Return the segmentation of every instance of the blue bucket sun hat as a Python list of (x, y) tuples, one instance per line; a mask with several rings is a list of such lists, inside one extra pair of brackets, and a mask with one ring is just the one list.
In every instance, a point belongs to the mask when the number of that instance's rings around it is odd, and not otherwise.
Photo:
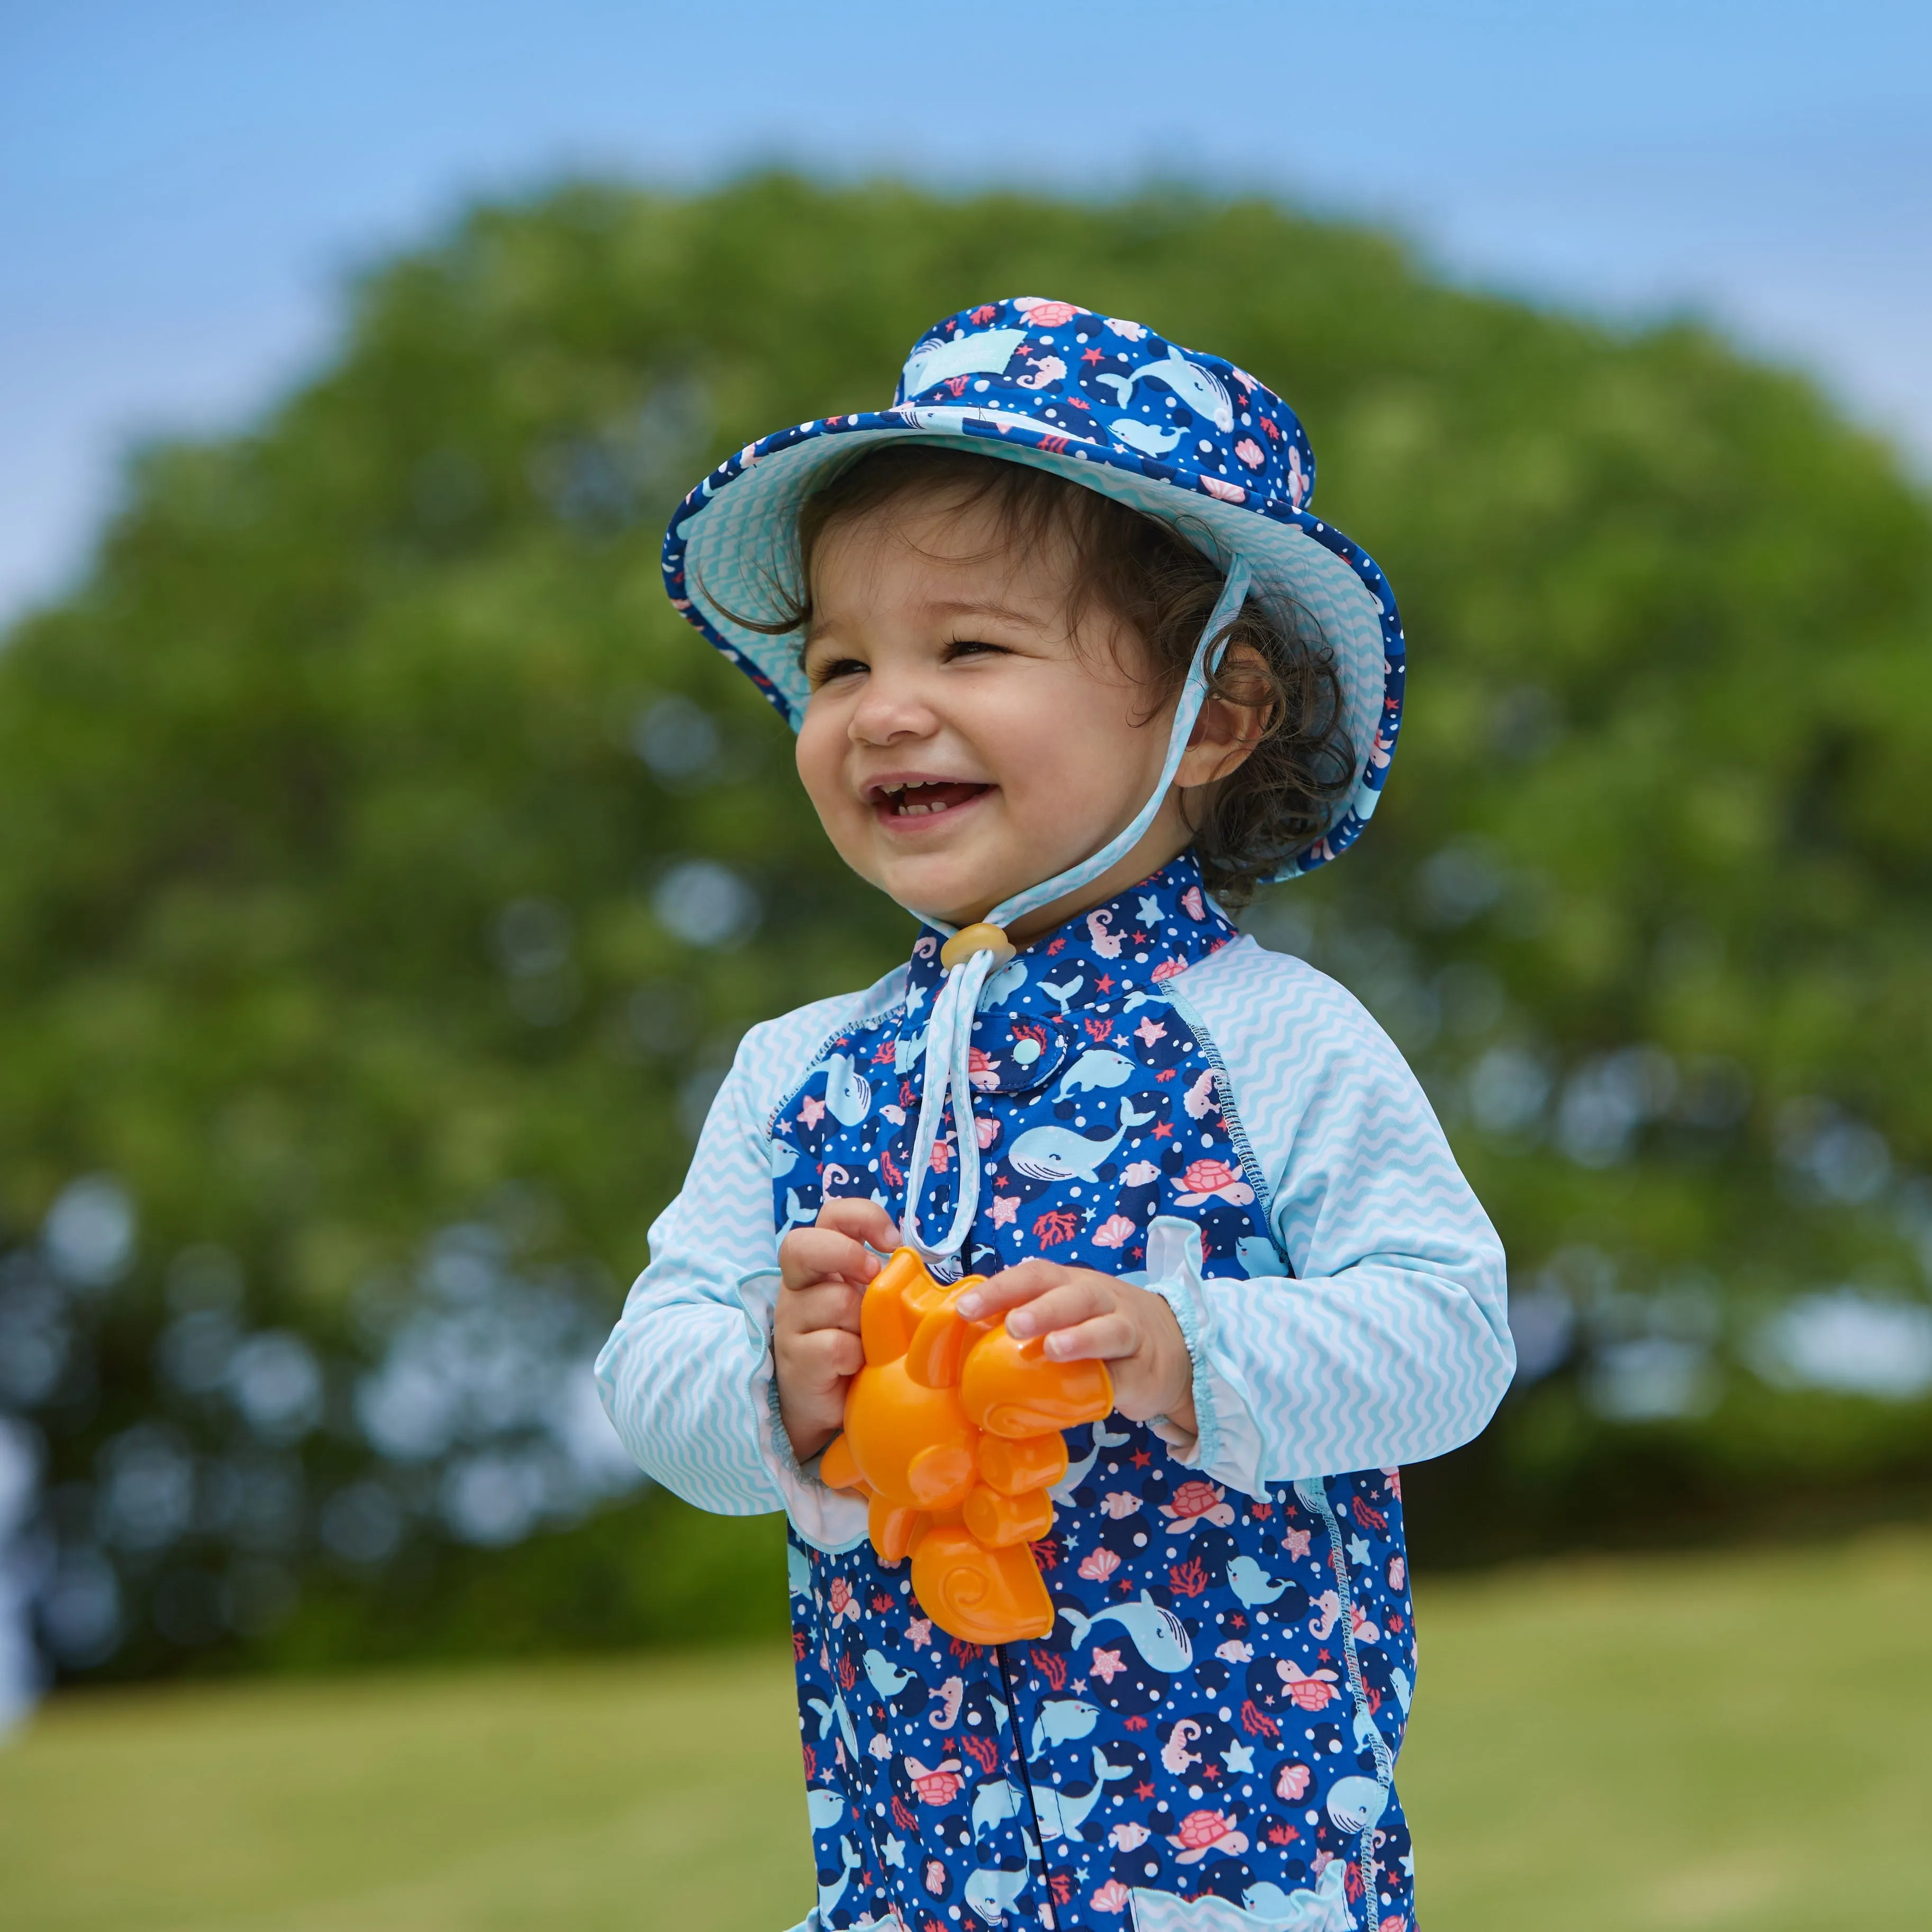
[[(662, 562), (672, 602), (710, 642), (747, 674), (796, 730), (810, 693), (791, 638), (752, 630), (732, 614), (756, 616), (796, 568), (797, 515), (814, 490), (868, 448), (892, 440), (950, 446), (1048, 470), (1168, 523), (1227, 573), (1177, 704), (1162, 776), (1133, 821), (1082, 862), (1009, 898), (963, 932), (928, 912), (919, 916), (950, 938), (940, 956), (947, 970), (926, 1027), (920, 1107), (901, 1234), (932, 1264), (950, 1270), (977, 1208), (979, 1161), (968, 1063), (973, 1020), (992, 975), (1015, 954), (1004, 928), (1100, 878), (1139, 842), (1165, 799), (1208, 689), (1212, 653), (1249, 594), (1312, 617), (1332, 656), (1355, 764), (1353, 784), (1321, 832), (1274, 875), (1286, 879), (1325, 864), (1354, 842), (1378, 803), (1400, 723), (1406, 660), (1400, 617), (1385, 579), (1367, 553), (1310, 512), (1314, 458), (1300, 422), (1277, 396), (1232, 363), (1182, 349), (1144, 326), (1058, 301), (1018, 297), (963, 310), (940, 322), (913, 346), (890, 408), (802, 422), (749, 444), (722, 464), (678, 506), (668, 530)], [(950, 1105), (960, 1172), (952, 1226), (935, 1239), (920, 1232), (919, 1194)]]

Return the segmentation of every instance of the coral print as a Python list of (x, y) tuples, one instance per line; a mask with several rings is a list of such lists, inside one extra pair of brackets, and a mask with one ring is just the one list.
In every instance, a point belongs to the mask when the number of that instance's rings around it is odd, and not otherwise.
[[(882, 1564), (868, 1541), (836, 1555), (793, 1544), (808, 1586), (794, 1593), (804, 1744), (818, 1755), (813, 1814), (823, 1932), (882, 1922), (976, 1932), (1049, 1922), (1060, 1932), (1131, 1927), (1136, 1889), (1240, 1900), (1279, 1895), (1317, 1926), (1318, 1859), (1345, 1862), (1359, 1896), (1366, 1868), (1392, 1912), (1407, 1911), (1406, 1826), (1385, 1775), (1413, 1680), (1397, 1496), (1382, 1471), (1246, 1496), (1186, 1467), (1151, 1428), (1115, 1417), (1068, 1432), (1052, 1540), (1036, 1550), (1055, 1609), (1050, 1636), (992, 1650), (945, 1636), (909, 1596), (906, 1566)], [(1144, 1279), (1156, 1228), (1185, 1226), (1193, 1264), (1221, 1277), (1280, 1267), (1228, 1091), (1170, 988), (1234, 938), (1186, 856), (1018, 959), (975, 1022), (968, 1070), (984, 1147), (981, 1202), (964, 1262), (986, 1274), (1038, 1255)], [(910, 1066), (941, 977), (936, 946), (916, 951), (898, 1004), (826, 1042), (812, 1072), (772, 1117), (773, 1223), (810, 1217), (835, 1196), (877, 1196), (898, 1214), (917, 1108), (898, 1083), (872, 1070)], [(950, 1219), (960, 1178), (956, 1144), (926, 1180), (932, 1223)], [(1352, 1582), (1345, 1604), (1334, 1564), (1339, 1548)]]

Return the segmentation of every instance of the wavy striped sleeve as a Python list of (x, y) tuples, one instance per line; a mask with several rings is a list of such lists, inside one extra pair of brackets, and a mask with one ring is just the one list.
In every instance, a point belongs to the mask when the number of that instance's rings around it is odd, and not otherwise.
[(864, 1505), (826, 1489), (797, 1467), (778, 1418), (770, 1347), (772, 1315), (779, 1280), (768, 1121), (814, 1064), (819, 1048), (836, 1030), (890, 990), (892, 976), (868, 993), (818, 1003), (748, 1032), (710, 1110), (682, 1190), (649, 1230), (650, 1257), (595, 1366), (603, 1405), (626, 1448), (649, 1475), (686, 1500), (710, 1512), (738, 1516), (786, 1510), (808, 1538), (828, 1547), (843, 1547), (864, 1533)]
[(1217, 1478), (1251, 1493), (1269, 1483), (1427, 1460), (1468, 1442), (1487, 1424), (1514, 1374), (1503, 1248), (1461, 1172), (1426, 1096), (1394, 1045), (1352, 994), (1312, 968), (1243, 939), (1168, 983), (1168, 995), (1220, 1062), (1230, 1127), (1264, 1186), (1270, 1232), (1290, 1273), (1203, 1280), (1190, 1243), (1171, 1270), (1184, 1277), (1166, 1286), (1194, 1352), (1201, 1433), (1195, 1459)]

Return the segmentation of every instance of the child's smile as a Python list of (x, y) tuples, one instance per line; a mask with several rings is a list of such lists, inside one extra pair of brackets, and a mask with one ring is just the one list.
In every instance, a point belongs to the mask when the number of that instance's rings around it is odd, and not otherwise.
[(942, 818), (955, 823), (958, 813), (985, 796), (992, 788), (985, 782), (916, 774), (896, 774), (874, 782), (868, 790), (880, 822), (907, 832), (937, 828)]
[[(1068, 626), (1069, 557), (1053, 544), (1016, 550), (988, 511), (929, 491), (828, 531), (813, 560), (814, 622), (803, 660), (813, 688), (796, 747), (800, 777), (835, 845), (849, 866), (908, 908), (962, 925), (1098, 849), (1133, 818), (1160, 776), (1172, 706), (1151, 710), (1137, 676), (1144, 659), (1140, 641), (1096, 604)], [(1190, 838), (1176, 789), (1133, 854), (1078, 897), (1096, 904), (1173, 858)], [(1016, 922), (1016, 939), (1047, 928), (1080, 908), (1070, 902)]]

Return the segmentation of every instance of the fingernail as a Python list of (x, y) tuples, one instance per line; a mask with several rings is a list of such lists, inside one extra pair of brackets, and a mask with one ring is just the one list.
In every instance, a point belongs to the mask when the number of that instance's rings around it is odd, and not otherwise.
[(956, 1305), (957, 1311), (964, 1319), (976, 1319), (982, 1314), (984, 1304), (977, 1292), (969, 1292), (960, 1298)]

